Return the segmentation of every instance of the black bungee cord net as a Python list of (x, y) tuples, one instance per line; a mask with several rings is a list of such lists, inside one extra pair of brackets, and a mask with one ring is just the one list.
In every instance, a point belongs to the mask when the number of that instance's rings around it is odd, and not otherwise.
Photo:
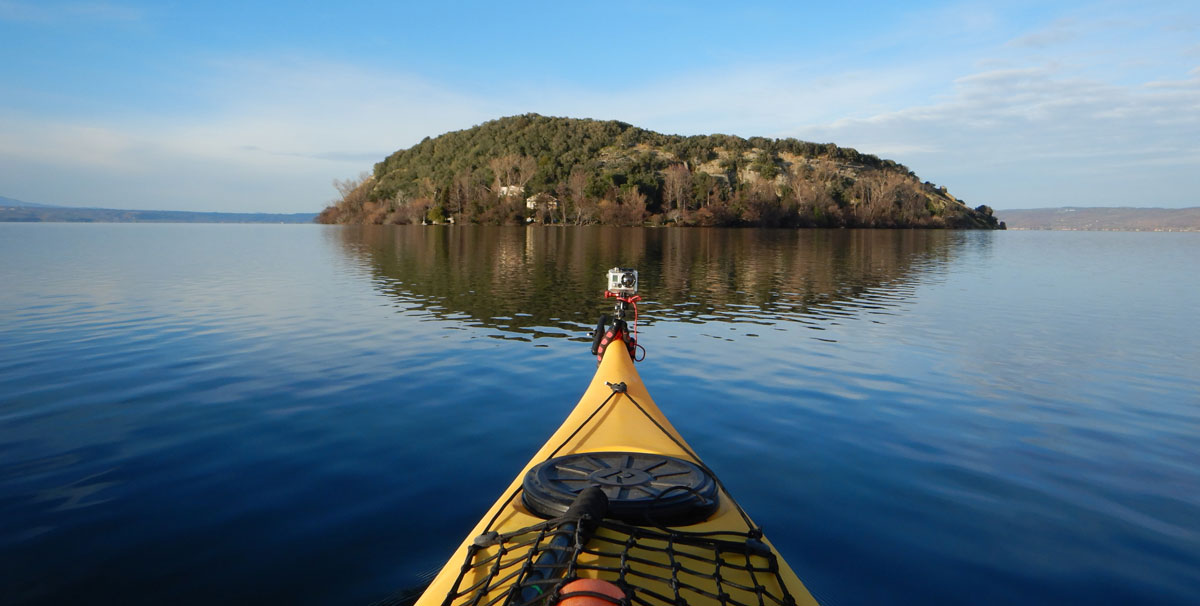
[[(778, 558), (762, 540), (762, 532), (735, 501), (729, 499), (747, 526), (747, 531), (691, 532), (657, 525), (637, 526), (611, 519), (592, 520), (560, 517), (502, 534), (491, 529), (501, 514), (523, 489), (516, 488), (467, 550), (466, 558), (441, 606), (550, 606), (558, 602), (564, 586), (585, 571), (598, 578), (613, 582), (624, 592), (625, 597), (617, 598), (591, 591), (570, 591), (570, 595), (599, 598), (616, 606), (696, 606), (714, 604), (725, 606), (794, 606), (796, 602), (780, 574)], [(675, 437), (626, 392), (625, 383), (615, 383), (609, 396), (546, 459), (551, 459), (621, 393), (712, 478), (728, 497), (725, 487), (692, 450)], [(545, 553), (557, 555), (547, 564)]]

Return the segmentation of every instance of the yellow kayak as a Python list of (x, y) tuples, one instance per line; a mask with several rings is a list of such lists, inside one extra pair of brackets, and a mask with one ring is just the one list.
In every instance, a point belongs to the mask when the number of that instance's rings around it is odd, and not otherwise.
[(628, 345), (632, 338), (619, 330), (608, 334), (596, 375), (576, 407), (474, 528), (417, 601), (416, 606), (594, 606), (621, 605), (760, 606), (817, 604), (802, 582), (656, 406), (635, 369)]

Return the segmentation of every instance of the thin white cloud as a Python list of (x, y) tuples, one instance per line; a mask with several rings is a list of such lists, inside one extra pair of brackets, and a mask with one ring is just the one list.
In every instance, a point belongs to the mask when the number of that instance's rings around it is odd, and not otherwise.
[[(398, 148), (410, 146), (425, 137), (494, 118), (478, 101), (411, 76), (324, 62), (293, 60), (225, 62), (217, 66), (194, 92), (211, 106), (207, 112), (194, 115), (140, 115), (102, 120), (76, 120), (22, 113), (0, 113), (0, 182), (10, 196), (41, 202), (138, 208), (188, 208), (200, 210), (317, 211), (333, 197), (332, 179), (356, 175)], [(40, 175), (72, 175), (49, 185)]]
[(17, 22), (49, 24), (74, 21), (130, 22), (139, 21), (144, 17), (139, 9), (125, 5), (103, 2), (22, 2), (14, 0), (0, 0), (0, 20)]
[(41, 121), (38, 117), (7, 114), (0, 117), (0, 157), (21, 158), (27, 161), (38, 161), (48, 163), (61, 163), (74, 166), (124, 171), (134, 167), (126, 158), (130, 151), (138, 146), (138, 142), (128, 134), (95, 125)]
[(1067, 43), (1078, 38), (1077, 23), (1074, 19), (1062, 19), (1044, 29), (1026, 34), (1010, 40), (1006, 45), (1018, 48), (1045, 48)]
[(233, 61), (221, 63), (213, 73), (217, 74), (200, 93), (211, 97), (219, 107), (218, 119), (187, 125), (174, 133), (191, 145), (218, 153), (234, 142), (239, 146), (253, 146), (275, 155), (285, 154), (315, 158), (353, 158), (368, 154), (389, 153), (399, 145), (410, 145), (424, 137), (461, 125), (463, 117), (490, 118), (481, 101), (404, 72), (372, 70), (345, 64), (296, 58), (274, 61)]
[[(830, 139), (874, 153), (868, 142), (881, 139), (906, 142), (914, 148), (897, 159), (937, 178), (962, 178), (962, 185), (996, 181), (988, 172), (1005, 175), (1015, 183), (988, 191), (982, 187), (968, 188), (972, 198), (989, 197), (993, 204), (1010, 207), (1033, 200), (1048, 205), (1061, 204), (1068, 195), (1077, 198), (1066, 201), (1079, 205), (1128, 203), (1129, 192), (1140, 187), (1146, 196), (1174, 206), (1200, 203), (1189, 183), (1196, 180), (1189, 168), (1200, 153), (1200, 79), (1192, 78), (1124, 86), (1071, 77), (1048, 67), (978, 73), (957, 80), (955, 95), (945, 103), (884, 113), (861, 120), (843, 120), (798, 131), (805, 138)], [(1154, 173), (1138, 173), (1133, 167), (1158, 167)]]
[(572, 88), (511, 95), (506, 104), (515, 111), (536, 111), (543, 114), (618, 119), (660, 132), (686, 134), (726, 133), (747, 136), (780, 136), (790, 125), (815, 120), (831, 120), (844, 115), (868, 115), (887, 106), (887, 98), (913, 87), (922, 77), (913, 68), (882, 71), (849, 71), (838, 74), (828, 74), (807, 65), (778, 65), (748, 68), (738, 66), (666, 77), (650, 86), (620, 90), (594, 91)]

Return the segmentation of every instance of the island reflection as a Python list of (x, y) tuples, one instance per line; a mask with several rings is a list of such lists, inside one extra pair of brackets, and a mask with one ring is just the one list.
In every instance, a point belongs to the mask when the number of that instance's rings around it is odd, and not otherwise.
[(334, 240), (351, 260), (369, 272), (378, 288), (410, 310), (420, 310), (435, 317), (499, 331), (495, 336), (520, 338), (557, 337), (584, 339), (600, 314), (610, 309), (602, 297), (606, 269), (617, 266), (638, 268), (646, 325), (657, 321), (708, 322), (803, 323), (816, 330), (841, 318), (867, 313), (885, 317), (912, 294), (920, 280), (939, 275), (968, 242), (963, 234), (941, 230), (791, 230), (618, 228), (614, 227), (346, 226), (332, 230)]

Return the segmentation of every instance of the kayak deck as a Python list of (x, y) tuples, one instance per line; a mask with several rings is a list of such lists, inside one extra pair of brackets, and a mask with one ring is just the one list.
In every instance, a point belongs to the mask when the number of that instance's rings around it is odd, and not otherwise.
[[(624, 345), (607, 347), (595, 376), (577, 406), (475, 527), (415, 604), (419, 606), (522, 606), (538, 603), (553, 604), (563, 579), (596, 578), (614, 582), (625, 591), (629, 603), (647, 606), (720, 605), (737, 606), (786, 606), (817, 603), (761, 532), (668, 421), (649, 396)], [(648, 512), (640, 517), (636, 508), (622, 518), (592, 521), (585, 538), (582, 526), (539, 510), (541, 501), (531, 498), (527, 475), (546, 477), (546, 465), (556, 464), (561, 486), (576, 483), (599, 485), (616, 504), (641, 495)], [(675, 509), (687, 508), (687, 498), (706, 506), (698, 519), (660, 518), (648, 509), (676, 500)], [(712, 504), (693, 486), (669, 486), (668, 476), (696, 476), (694, 468), (711, 478)], [(570, 479), (575, 471), (591, 481)]]
[[(586, 547), (578, 549), (565, 548), (568, 552), (555, 579), (541, 582), (520, 581), (522, 572), (535, 567), (538, 554), (559, 548), (554, 540), (563, 533), (554, 519), (504, 535), (489, 535), (472, 545), (464, 562), (465, 568), (443, 603), (487, 606), (506, 602), (515, 605), (536, 603), (543, 595), (551, 595), (561, 578), (591, 577), (609, 580), (632, 590), (634, 603), (652, 605), (719, 603), (732, 605), (789, 606), (798, 603), (781, 575), (780, 561), (768, 546), (745, 533), (728, 532), (694, 533), (634, 526), (609, 520), (601, 521)], [(524, 599), (521, 589), (537, 586), (532, 599)]]

